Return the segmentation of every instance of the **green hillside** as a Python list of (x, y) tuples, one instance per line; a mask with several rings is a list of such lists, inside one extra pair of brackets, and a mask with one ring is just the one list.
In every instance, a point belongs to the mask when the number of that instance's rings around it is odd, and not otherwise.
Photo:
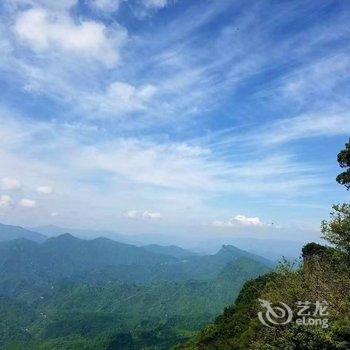
[[(264, 264), (264, 259), (230, 246), (223, 247), (216, 255), (180, 257), (162, 254), (165, 250), (160, 248), (158, 253), (142, 248), (101, 238), (90, 240), (81, 240), (68, 233), (48, 240), (40, 244), (24, 239), (0, 243), (0, 307), (2, 312), (0, 349), (93, 349), (168, 349), (179, 342), (187, 340), (215, 318), (225, 307), (233, 302), (245, 281), (268, 272), (270, 267)], [(182, 250), (172, 247), (177, 254)]]

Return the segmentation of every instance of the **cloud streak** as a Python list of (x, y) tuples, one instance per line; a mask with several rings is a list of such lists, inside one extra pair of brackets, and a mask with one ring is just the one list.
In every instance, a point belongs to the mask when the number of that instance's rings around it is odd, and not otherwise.
[(6, 195), (1, 195), (0, 198), (0, 208), (5, 208), (11, 205), (12, 201), (12, 198), (10, 196)]
[(124, 214), (125, 217), (129, 219), (136, 220), (159, 220), (162, 218), (161, 213), (157, 212), (148, 211), (148, 210), (142, 212), (135, 210), (130, 210), (125, 213)]
[(36, 188), (36, 191), (39, 193), (46, 195), (52, 194), (53, 192), (53, 188), (50, 186), (40, 186)]
[(25, 198), (24, 198), (20, 200), (19, 203), (20, 206), (26, 208), (34, 208), (36, 205), (36, 201), (31, 199)]
[(239, 214), (231, 218), (226, 221), (222, 221), (216, 220), (218, 221), (213, 221), (212, 224), (215, 227), (240, 227), (244, 226), (251, 227), (260, 227), (264, 225), (261, 221), (259, 217), (248, 217), (244, 215)]
[(5, 177), (1, 179), (1, 185), (2, 189), (7, 190), (17, 190), (21, 189), (21, 184), (19, 180), (15, 178), (11, 178)]

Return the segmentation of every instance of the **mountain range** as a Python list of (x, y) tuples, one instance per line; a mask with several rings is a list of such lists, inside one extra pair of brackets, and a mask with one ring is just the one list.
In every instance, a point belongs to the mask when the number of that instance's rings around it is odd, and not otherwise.
[(118, 242), (102, 237), (90, 240), (82, 240), (67, 233), (57, 237), (49, 238), (41, 243), (34, 242), (24, 238), (4, 242), (0, 242), (0, 284), (3, 280), (8, 288), (9, 280), (31, 280), (34, 284), (39, 281), (51, 281), (56, 279), (103, 280), (106, 275), (108, 280), (127, 282), (136, 282), (141, 283), (159, 281), (182, 281), (192, 279), (198, 279), (202, 280), (214, 278), (228, 263), (238, 261), (243, 258), (267, 267), (272, 266), (272, 262), (259, 256), (247, 252), (232, 246), (223, 246), (216, 254), (199, 256), (175, 246), (166, 247), (158, 246), (152, 246), (140, 247)]
[(117, 241), (104, 237), (83, 240), (68, 233), (48, 238), (39, 233), (19, 228), (7, 230), (3, 224), (2, 238), (16, 238), (0, 242), (0, 311), (2, 315), (1, 324), (0, 349), (16, 348), (39, 349), (168, 349), (180, 341), (184, 341), (207, 324), (227, 306), (233, 302), (245, 281), (270, 271), (273, 263), (264, 258), (230, 245), (224, 245), (214, 254), (200, 254), (175, 246), (150, 245), (138, 246)]
[(266, 239), (249, 237), (249, 231), (246, 237), (220, 236), (214, 238), (202, 236), (198, 239), (194, 239), (182, 234), (176, 235), (143, 233), (145, 234), (122, 234), (118, 232), (107, 230), (100, 230), (80, 229), (64, 228), (52, 225), (29, 228), (31, 230), (40, 233), (48, 237), (54, 237), (68, 232), (77, 237), (84, 239), (93, 239), (101, 236), (125, 243), (140, 246), (150, 245), (171, 246), (175, 245), (200, 254), (213, 254), (219, 250), (222, 245), (228, 244), (258, 255), (270, 260), (277, 261), (284, 257), (290, 260), (298, 259), (301, 249), (307, 241), (298, 241), (284, 240), (279, 237)]

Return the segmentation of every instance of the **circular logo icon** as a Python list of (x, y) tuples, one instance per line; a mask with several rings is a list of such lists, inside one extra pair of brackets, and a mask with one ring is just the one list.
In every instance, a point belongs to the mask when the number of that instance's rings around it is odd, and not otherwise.
[(268, 327), (279, 325), (284, 325), (290, 323), (293, 317), (293, 313), (291, 308), (286, 304), (280, 301), (278, 305), (272, 306), (272, 303), (266, 300), (258, 299), (262, 307), (263, 307), (267, 310), (258, 312), (258, 317), (261, 323)]

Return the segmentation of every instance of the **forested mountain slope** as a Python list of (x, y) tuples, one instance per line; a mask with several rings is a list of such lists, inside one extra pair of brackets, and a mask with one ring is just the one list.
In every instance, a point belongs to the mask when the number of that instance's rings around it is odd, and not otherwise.
[[(0, 243), (0, 309), (3, 316), (0, 322), (0, 347), (4, 349), (98, 349), (168, 349), (197, 332), (215, 317), (226, 306), (234, 301), (242, 285), (246, 280), (269, 272), (269, 261), (231, 246), (225, 246), (216, 254), (205, 256), (181, 256), (187, 252), (175, 247), (151, 247), (152, 252), (147, 249), (102, 238), (83, 240), (66, 233), (39, 244), (26, 239), (19, 239)], [(170, 249), (171, 255), (161, 254)]]

